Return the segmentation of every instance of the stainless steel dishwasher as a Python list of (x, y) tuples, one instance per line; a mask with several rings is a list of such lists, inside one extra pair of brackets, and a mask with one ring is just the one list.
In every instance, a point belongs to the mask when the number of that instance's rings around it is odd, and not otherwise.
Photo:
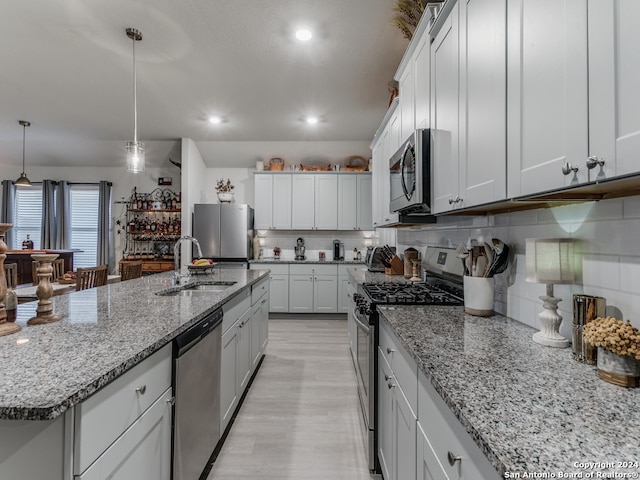
[(220, 438), (220, 386), (222, 309), (218, 309), (199, 322), (174, 340), (174, 389), (175, 401), (173, 427), (173, 480), (197, 480), (205, 468)]

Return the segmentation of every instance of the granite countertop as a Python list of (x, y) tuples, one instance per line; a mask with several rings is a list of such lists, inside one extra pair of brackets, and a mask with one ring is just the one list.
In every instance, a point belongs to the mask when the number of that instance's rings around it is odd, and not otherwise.
[(249, 263), (254, 264), (314, 264), (339, 264), (364, 265), (364, 261), (350, 260), (333, 260), (328, 258), (322, 261), (315, 259), (296, 260), (293, 258), (285, 258), (277, 259), (270, 257), (262, 259), (249, 260)]
[(241, 291), (269, 274), (267, 270), (249, 270), (223, 269), (210, 274), (192, 275), (187, 283), (196, 283), (209, 280), (238, 282), (227, 289), (204, 296), (159, 296), (154, 293), (172, 288), (170, 272), (52, 297), (54, 312), (62, 316), (63, 320), (48, 325), (27, 326), (27, 320), (36, 314), (37, 301), (19, 304), (16, 323), (23, 327), (20, 332), (0, 337), (0, 357), (3, 367), (0, 372), (0, 419), (43, 420), (55, 418), (146, 358)]
[[(382, 319), (389, 324), (401, 342), (461, 423), (503, 478), (535, 478), (522, 475), (542, 474), (557, 475), (536, 478), (561, 478), (559, 473), (584, 475), (564, 478), (587, 478), (586, 473), (608, 472), (625, 473), (630, 476), (614, 478), (638, 478), (640, 455), (640, 416), (638, 412), (640, 389), (627, 389), (598, 380), (596, 368), (573, 360), (571, 348), (557, 349), (536, 344), (531, 340), (535, 329), (500, 315), (484, 318), (464, 314), (463, 307), (378, 306)], [(617, 467), (616, 462), (636, 462), (629, 468)], [(584, 466), (594, 462), (612, 462), (612, 465)]]

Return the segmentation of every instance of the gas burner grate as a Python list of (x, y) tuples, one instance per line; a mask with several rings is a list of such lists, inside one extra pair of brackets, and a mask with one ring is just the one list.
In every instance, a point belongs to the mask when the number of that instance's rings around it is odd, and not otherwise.
[(361, 286), (372, 302), (378, 304), (397, 304), (420, 305), (463, 305), (461, 295), (456, 295), (457, 292), (446, 291), (439, 286), (422, 283), (407, 284), (397, 283), (365, 283)]

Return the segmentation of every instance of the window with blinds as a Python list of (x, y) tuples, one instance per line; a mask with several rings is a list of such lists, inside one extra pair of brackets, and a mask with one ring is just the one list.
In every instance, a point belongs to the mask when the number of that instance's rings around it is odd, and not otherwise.
[(74, 268), (78, 268), (95, 266), (97, 261), (99, 194), (99, 190), (98, 185), (80, 185), (70, 185), (71, 248), (78, 250), (74, 254)]
[(34, 249), (41, 248), (42, 199), (42, 185), (34, 185), (30, 188), (16, 188), (16, 216), (14, 225), (11, 231), (13, 244), (13, 248), (18, 250), (22, 248), (22, 243), (29, 235), (34, 244)]

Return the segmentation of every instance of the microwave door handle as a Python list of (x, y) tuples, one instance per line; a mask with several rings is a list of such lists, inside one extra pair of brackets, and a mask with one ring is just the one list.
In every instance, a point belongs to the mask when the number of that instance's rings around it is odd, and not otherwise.
[(412, 193), (409, 193), (408, 190), (405, 179), (405, 160), (407, 153), (412, 147), (410, 142), (407, 143), (402, 155), (400, 165), (400, 171), (401, 183), (404, 194), (408, 201), (411, 199)]

